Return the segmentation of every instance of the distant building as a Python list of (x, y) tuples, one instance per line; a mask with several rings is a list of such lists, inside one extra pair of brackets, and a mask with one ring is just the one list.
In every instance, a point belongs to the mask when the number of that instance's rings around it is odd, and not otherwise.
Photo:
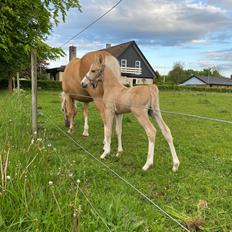
[(152, 84), (156, 76), (155, 72), (150, 64), (142, 52), (139, 48), (135, 41), (130, 41), (125, 43), (114, 46), (111, 46), (111, 44), (106, 44), (106, 48), (104, 49), (99, 50), (102, 51), (106, 51), (117, 58), (119, 62), (121, 70), (121, 74), (123, 78), (123, 84), (126, 84), (132, 86), (132, 85), (143, 84)]
[(45, 71), (47, 72), (49, 76), (49, 80), (62, 81), (64, 71), (65, 67), (65, 65), (62, 66), (53, 68), (50, 68)]
[(217, 77), (207, 76), (193, 75), (189, 77), (190, 78), (186, 80), (180, 84), (178, 85), (181, 86), (201, 86), (218, 87), (232, 87), (232, 79), (223, 77)]
[[(106, 48), (99, 51), (106, 51), (118, 59), (120, 66), (123, 84), (132, 86), (139, 84), (152, 84), (156, 76), (155, 72), (150, 64), (139, 48), (135, 41), (132, 41), (125, 43), (114, 46), (111, 46), (111, 44), (106, 44)], [(49, 79), (51, 80), (62, 81), (63, 73), (66, 66), (61, 66), (59, 67), (47, 69), (47, 73), (49, 74)], [(69, 60), (76, 56), (76, 47), (70, 45), (69, 52)]]

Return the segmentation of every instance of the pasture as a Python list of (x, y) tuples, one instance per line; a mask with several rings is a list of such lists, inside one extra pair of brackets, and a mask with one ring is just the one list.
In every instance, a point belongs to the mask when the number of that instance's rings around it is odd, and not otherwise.
[[(73, 209), (81, 207), (80, 219), (81, 223), (81, 231), (87, 232), (100, 231), (109, 231), (77, 187), (77, 180), (81, 180), (79, 186), (107, 223), (110, 231), (119, 232), (150, 232), (183, 231), (181, 228), (148, 202), (131, 188), (98, 163), (59, 131), (46, 116), (49, 116), (56, 125), (65, 130), (63, 116), (60, 110), (59, 92), (52, 92), (40, 91), (38, 96), (39, 104), (39, 124), (40, 128), (37, 142), (32, 143), (31, 138), (30, 109), (30, 92), (24, 92), (17, 96), (17, 94), (9, 95), (5, 92), (0, 92), (0, 149), (2, 168), (1, 173), (0, 205), (0, 231), (53, 231), (57, 232), (72, 231), (73, 218)], [(104, 162), (111, 168), (132, 184), (142, 191), (158, 205), (194, 232), (199, 225), (205, 231), (232, 231), (232, 143), (232, 125), (163, 113), (163, 117), (172, 132), (177, 153), (181, 163), (177, 173), (172, 173), (172, 160), (168, 146), (155, 122), (154, 124), (158, 130), (156, 140), (154, 167), (146, 172), (141, 170), (146, 160), (147, 146), (147, 138), (143, 130), (131, 115), (125, 115), (123, 121), (123, 139), (124, 151), (123, 156), (119, 159), (115, 157), (117, 145), (115, 134), (112, 141), (112, 152)], [(189, 113), (232, 121), (232, 94), (212, 93), (160, 91), (161, 110), (165, 110)], [(102, 151), (103, 127), (99, 116), (92, 103), (90, 108), (89, 127), (90, 137), (86, 138), (82, 136), (83, 127), (82, 104), (79, 103), (74, 132), (72, 137), (98, 158)], [(6, 177), (2, 175), (7, 162)]]

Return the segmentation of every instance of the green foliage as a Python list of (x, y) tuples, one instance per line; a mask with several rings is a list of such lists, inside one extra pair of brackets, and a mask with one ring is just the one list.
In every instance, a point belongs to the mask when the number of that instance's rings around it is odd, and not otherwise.
[(38, 57), (39, 61), (46, 59), (53, 59), (64, 54), (60, 48), (52, 48), (44, 42), (47, 36), (51, 33), (52, 29), (59, 21), (59, 17), (60, 13), (65, 21), (66, 12), (71, 8), (76, 7), (80, 10), (79, 0), (69, 0), (65, 1), (59, 0), (20, 0), (14, 1), (4, 0), (0, 2), (0, 78), (10, 78), (18, 71), (28, 67), (30, 62), (30, 54), (31, 48), (36, 48), (38, 52)]
[(175, 63), (177, 64), (174, 64), (173, 68), (169, 73), (168, 75), (171, 80), (176, 84), (177, 84), (185, 80), (187, 77), (184, 70), (182, 65), (179, 63)]
[(192, 75), (208, 76), (219, 77), (221, 77), (222, 76), (219, 71), (220, 70), (214, 69), (215, 70), (207, 69), (199, 70), (187, 69), (189, 70), (185, 70), (186, 75), (189, 77)]
[[(5, 191), (0, 186), (0, 231), (48, 231), (63, 232), (72, 230), (72, 216), (74, 207), (81, 205), (81, 231), (90, 232), (97, 231), (101, 232), (107, 230), (82, 194), (78, 192), (76, 201), (76, 180), (80, 179), (80, 186), (88, 198), (105, 220), (112, 231), (117, 232), (142, 232), (146, 231), (169, 232), (178, 232), (183, 230), (179, 227), (132, 189), (109, 172), (62, 134), (44, 115), (48, 115), (54, 123), (66, 131), (60, 106), (59, 92), (52, 92), (40, 91), (38, 100), (41, 110), (39, 120), (39, 140), (35, 143), (31, 143), (30, 108), (30, 92), (12, 96), (0, 91), (0, 106), (1, 110), (0, 119), (0, 153), (2, 158), (6, 158), (6, 153), (10, 148), (7, 172), (9, 178)], [(156, 203), (183, 223), (197, 217), (203, 220), (202, 229), (207, 232), (218, 231), (231, 231), (232, 200), (231, 195), (232, 183), (231, 146), (232, 134), (230, 125), (195, 119), (163, 113), (163, 117), (170, 128), (174, 137), (174, 141), (181, 163), (179, 171), (175, 174), (171, 170), (171, 155), (167, 144), (162, 135), (161, 131), (157, 129), (154, 167), (145, 174), (141, 169), (146, 160), (147, 146), (146, 134), (132, 115), (125, 115), (123, 122), (123, 135), (124, 153), (120, 159), (115, 157), (117, 147), (115, 135), (112, 140), (112, 154), (103, 162), (147, 195)], [(161, 109), (231, 120), (232, 112), (231, 94), (227, 94), (174, 91), (160, 91)], [(83, 120), (80, 103), (77, 104), (78, 110), (73, 138), (98, 158), (102, 151), (103, 127), (100, 117), (92, 103), (90, 106), (90, 137), (86, 138), (82, 136)], [(205, 200), (209, 206), (203, 209), (197, 206), (200, 200)], [(62, 211), (59, 212), (56, 199)], [(49, 186), (49, 181), (53, 181), (53, 186)]]
[(175, 63), (172, 70), (168, 73), (168, 76), (163, 76), (159, 79), (163, 81), (158, 81), (158, 83), (172, 83), (177, 84), (181, 83), (187, 79), (192, 75), (211, 76), (216, 77), (220, 77), (222, 76), (219, 71), (215, 67), (213, 70), (209, 68), (210, 69), (197, 70), (189, 69), (185, 70), (182, 64), (178, 63)]
[(199, 87), (192, 86), (194, 87), (188, 86), (179, 86), (171, 84), (159, 84), (158, 82), (158, 86), (160, 90), (181, 91), (194, 91), (203, 92), (226, 93), (232, 93), (232, 88), (222, 87), (209, 87), (201, 86), (203, 87), (197, 86)]
[[(43, 80), (38, 80), (37, 83), (38, 89), (41, 90), (57, 90), (61, 91), (62, 89), (61, 82), (57, 81)], [(29, 80), (20, 80), (20, 88), (27, 90), (27, 89), (31, 89), (31, 81)], [(8, 85), (8, 81), (7, 79), (3, 79), (1, 80), (0, 81), (0, 89), (6, 89)]]

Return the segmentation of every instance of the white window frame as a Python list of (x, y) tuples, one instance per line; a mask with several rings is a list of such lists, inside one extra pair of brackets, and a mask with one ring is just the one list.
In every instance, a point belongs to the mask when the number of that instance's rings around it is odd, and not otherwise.
[(126, 68), (127, 66), (127, 59), (121, 59), (121, 67)]
[(137, 60), (135, 62), (135, 68), (141, 68), (141, 61)]

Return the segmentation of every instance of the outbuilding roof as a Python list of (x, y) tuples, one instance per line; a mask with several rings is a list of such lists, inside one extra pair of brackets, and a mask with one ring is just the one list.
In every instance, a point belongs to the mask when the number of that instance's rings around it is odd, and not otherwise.
[[(228, 86), (232, 86), (232, 80), (228, 78), (222, 77), (205, 76), (197, 75), (192, 75), (188, 80), (194, 77), (200, 80), (206, 84), (211, 85), (215, 85)], [(183, 82), (183, 83), (187, 81), (187, 80)]]

